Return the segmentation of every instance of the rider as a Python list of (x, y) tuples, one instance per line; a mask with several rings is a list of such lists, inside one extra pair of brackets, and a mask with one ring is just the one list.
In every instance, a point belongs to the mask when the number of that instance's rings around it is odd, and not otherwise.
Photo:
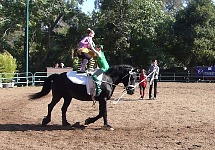
[[(81, 58), (82, 58), (82, 64), (79, 72), (82, 73), (86, 72), (85, 71), (86, 66), (88, 63), (88, 61), (92, 58), (94, 53), (90, 52), (92, 53), (88, 53), (91, 51), (91, 47), (96, 47), (95, 46), (95, 44), (92, 39), (93, 38), (95, 34), (93, 30), (89, 28), (88, 27), (87, 32), (88, 36), (84, 37), (80, 42), (79, 44), (79, 48), (77, 52), (78, 53), (78, 57)], [(92, 46), (91, 45), (92, 43)]]
[(109, 69), (109, 65), (105, 57), (104, 52), (102, 52), (103, 48), (103, 46), (101, 45), (97, 45), (95, 49), (94, 48), (92, 45), (92, 50), (96, 53), (97, 57), (96, 57), (99, 69), (94, 73), (92, 77), (96, 84), (96, 96), (99, 96), (102, 91), (100, 85), (101, 85), (101, 81), (98, 80), (98, 76), (103, 73), (107, 71)]

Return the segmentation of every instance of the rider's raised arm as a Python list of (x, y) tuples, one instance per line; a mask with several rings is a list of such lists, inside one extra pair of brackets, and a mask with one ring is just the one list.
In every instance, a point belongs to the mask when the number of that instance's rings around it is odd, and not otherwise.
[(89, 36), (88, 38), (87, 36), (83, 38), (80, 42), (81, 44), (85, 45), (89, 44)]

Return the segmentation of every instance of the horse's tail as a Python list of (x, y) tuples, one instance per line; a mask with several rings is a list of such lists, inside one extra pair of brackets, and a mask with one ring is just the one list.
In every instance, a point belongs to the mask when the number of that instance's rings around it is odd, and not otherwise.
[(54, 80), (60, 75), (58, 74), (53, 74), (51, 75), (45, 80), (41, 91), (37, 93), (30, 95), (30, 99), (37, 99), (42, 97), (48, 94), (51, 90), (51, 85)]

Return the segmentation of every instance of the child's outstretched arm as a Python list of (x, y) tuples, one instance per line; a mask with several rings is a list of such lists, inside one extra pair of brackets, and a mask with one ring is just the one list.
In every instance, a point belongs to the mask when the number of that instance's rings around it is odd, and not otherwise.
[(89, 41), (88, 37), (84, 37), (80, 42), (85, 45), (86, 45), (90, 42)]

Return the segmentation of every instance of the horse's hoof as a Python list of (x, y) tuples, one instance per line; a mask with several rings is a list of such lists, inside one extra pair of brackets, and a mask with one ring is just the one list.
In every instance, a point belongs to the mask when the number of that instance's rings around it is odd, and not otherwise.
[(63, 123), (62, 122), (62, 126), (71, 126), (71, 124), (67, 122)]
[(84, 125), (88, 125), (92, 122), (90, 122), (91, 118), (87, 118), (85, 121)]
[(81, 130), (85, 129), (85, 125), (80, 124), (80, 122), (77, 122), (71, 126), (75, 129), (83, 129)]
[(114, 128), (109, 125), (104, 125), (102, 128), (103, 130), (114, 131)]
[(48, 124), (50, 121), (51, 120), (45, 117), (42, 122), (42, 124), (43, 126)]

